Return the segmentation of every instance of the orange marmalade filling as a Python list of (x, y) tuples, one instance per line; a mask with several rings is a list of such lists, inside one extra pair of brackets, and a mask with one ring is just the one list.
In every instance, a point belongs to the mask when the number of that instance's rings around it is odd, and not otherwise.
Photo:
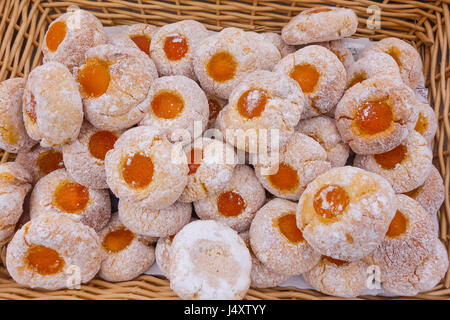
[(380, 154), (375, 154), (374, 157), (375, 160), (382, 168), (387, 169), (392, 169), (396, 167), (396, 165), (400, 163), (405, 159), (407, 151), (407, 147), (403, 145), (399, 145), (399, 146), (387, 152)]
[(388, 54), (394, 59), (399, 67), (403, 66), (402, 65), (400, 58), (401, 52), (397, 47), (391, 47), (385, 52)]
[(279, 229), (281, 234), (285, 236), (289, 241), (295, 244), (300, 242), (304, 240), (301, 230), (299, 230), (296, 224), (296, 217), (295, 213), (291, 212), (288, 213), (278, 218), (277, 223)]
[(414, 130), (421, 134), (422, 134), (427, 130), (428, 126), (428, 122), (426, 118), (421, 114), (423, 113), (419, 113), (419, 116), (416, 124)]
[(279, 164), (278, 172), (272, 175), (268, 176), (269, 181), (272, 185), (274, 187), (282, 191), (293, 190), (298, 186), (299, 182), (299, 177), (297, 171), (293, 169), (290, 165), (283, 163)]
[(110, 252), (118, 252), (126, 248), (133, 240), (135, 236), (132, 232), (127, 229), (121, 227), (113, 231), (110, 231), (105, 237), (102, 244), (105, 249)]
[(209, 120), (212, 121), (216, 120), (217, 117), (222, 108), (222, 107), (218, 101), (212, 98), (210, 98), (209, 100), (208, 98), (209, 112)]
[(98, 131), (91, 136), (88, 144), (88, 148), (91, 155), (96, 158), (103, 161), (107, 152), (113, 148), (116, 141), (118, 137), (113, 133), (109, 131)]
[(325, 259), (330, 262), (338, 266), (341, 266), (348, 263), (347, 261), (339, 260), (340, 259), (335, 259), (331, 257), (327, 256), (323, 256), (324, 258)]
[(64, 259), (60, 256), (58, 252), (50, 248), (40, 245), (30, 247), (27, 251), (26, 259), (28, 263), (35, 271), (41, 275), (52, 275), (57, 273), (61, 271), (64, 265)]
[(343, 187), (336, 185), (324, 185), (315, 195), (313, 201), (313, 206), (317, 214), (324, 218), (328, 218), (329, 219), (337, 217), (344, 212), (350, 201), (347, 193)]
[(148, 55), (150, 52), (150, 48), (151, 40), (150, 36), (146, 35), (147, 34), (144, 34), (140, 35), (134, 35), (129, 38), (136, 44), (139, 49)]
[(52, 52), (56, 51), (60, 44), (64, 39), (66, 35), (67, 29), (66, 23), (63, 21), (57, 21), (51, 25), (47, 32), (46, 39), (46, 44), (48, 49)]
[(169, 60), (176, 61), (181, 59), (185, 56), (188, 51), (188, 44), (184, 36), (178, 35), (174, 35), (176, 36), (167, 36), (164, 42), (164, 51), (166, 55), (166, 56)]
[(184, 107), (184, 102), (182, 97), (175, 91), (164, 90), (157, 93), (154, 97), (151, 103), (152, 110), (155, 115), (160, 118), (167, 119), (171, 119), (175, 118), (183, 111)]
[(393, 238), (401, 235), (406, 231), (407, 225), (407, 221), (405, 216), (398, 210), (397, 210), (395, 215), (390, 225), (386, 234), (387, 237)]
[(244, 200), (239, 193), (232, 191), (228, 191), (220, 194), (217, 200), (217, 204), (218, 212), (222, 215), (226, 217), (233, 217), (237, 216), (243, 212), (246, 206)]
[(197, 170), (200, 165), (203, 158), (203, 151), (200, 149), (198, 149), (192, 148), (190, 152), (187, 154), (189, 171), (188, 175), (195, 174)]
[(302, 65), (297, 65), (292, 69), (290, 73), (290, 77), (297, 81), (301, 88), (304, 93), (309, 93), (313, 92), (320, 78), (320, 74), (317, 70), (315, 66), (308, 64), (300, 64)]
[(358, 73), (357, 75), (356, 73), (350, 82), (348, 86), (349, 89), (358, 83), (359, 83), (367, 79), (367, 75), (364, 73)]
[(53, 150), (49, 150), (39, 154), (37, 161), (37, 166), (39, 170), (41, 176), (44, 176), (54, 171), (59, 169), (64, 168), (63, 157), (61, 152), (59, 151)]
[(214, 54), (210, 59), (207, 64), (206, 69), (208, 75), (217, 82), (221, 83), (233, 79), (236, 73), (237, 63), (235, 59), (229, 52), (223, 51), (219, 51)]
[(358, 110), (355, 119), (357, 127), (363, 132), (372, 135), (382, 132), (388, 129), (391, 125), (393, 121), (393, 115), (391, 109), (388, 104), (382, 101), (373, 101), (364, 103)]
[(268, 95), (266, 91), (259, 89), (250, 89), (243, 93), (240, 97), (237, 104), (237, 108), (239, 113), (244, 117), (248, 119), (251, 119), (255, 117), (259, 117), (264, 110), (267, 102)]
[(134, 188), (143, 188), (147, 186), (151, 183), (153, 177), (154, 167), (153, 163), (150, 157), (148, 157), (141, 153), (136, 153), (132, 156), (129, 156), (124, 163), (122, 169), (122, 176), (126, 183), (130, 186)]
[(88, 97), (95, 98), (100, 96), (104, 94), (107, 90), (109, 86), (110, 80), (110, 75), (109, 66), (108, 62), (102, 60), (98, 58), (90, 58), (86, 60), (86, 64), (80, 70), (78, 74), (77, 80), (81, 86), (83, 95)]
[(62, 181), (55, 190), (53, 198), (53, 202), (56, 207), (65, 212), (70, 213), (76, 213), (84, 210), (89, 202), (89, 192), (87, 188), (77, 183), (68, 181)]
[(29, 103), (24, 105), (24, 109), (25, 113), (32, 122), (32, 123), (36, 123), (37, 119), (36, 110), (36, 102), (33, 94), (30, 94), (30, 99)]

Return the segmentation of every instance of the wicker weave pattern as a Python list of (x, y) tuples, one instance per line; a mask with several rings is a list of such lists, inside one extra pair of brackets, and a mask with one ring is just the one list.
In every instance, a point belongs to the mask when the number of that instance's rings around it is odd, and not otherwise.
[[(433, 143), (435, 159), (435, 164), (443, 176), (446, 188), (446, 197), (445, 202), (439, 213), (440, 225), (440, 238), (445, 241), (449, 250), (449, 241), (450, 202), (449, 198), (450, 166), (448, 139), (450, 132), (449, 114), (450, 100), (450, 83), (447, 79), (450, 73), (448, 45), (450, 41), (450, 17), (449, 10), (450, 0), (432, 1), (399, 1), (341, 0), (323, 1), (301, 0), (270, 1), (246, 0), (241, 1), (215, 0), (198, 1), (194, 0), (170, 0), (162, 1), (140, 0), (106, 0), (102, 1), (90, 0), (58, 1), (48, 0), (0, 0), (0, 81), (15, 76), (26, 77), (33, 68), (41, 63), (42, 57), (40, 46), (49, 23), (67, 10), (68, 6), (73, 5), (92, 11), (107, 26), (141, 22), (160, 25), (185, 19), (194, 19), (203, 23), (211, 30), (219, 30), (225, 27), (233, 26), (255, 31), (270, 31), (279, 32), (288, 20), (306, 8), (322, 5), (345, 6), (354, 9), (360, 19), (356, 36), (367, 37), (376, 40), (391, 36), (399, 37), (412, 43), (419, 51), (423, 59), (426, 84), (429, 90), (429, 100), (439, 118), (437, 135)], [(64, 290), (49, 292), (31, 290), (15, 283), (9, 276), (5, 268), (0, 266), (0, 299), (173, 299), (177, 296), (171, 291), (167, 280), (151, 276), (142, 276), (133, 281), (118, 283), (110, 283), (96, 279), (76, 290)], [(272, 288), (248, 291), (247, 299), (327, 299), (331, 298), (310, 290), (300, 290), (293, 288)], [(415, 299), (450, 299), (450, 273), (443, 282), (430, 292), (418, 295)], [(377, 5), (381, 10), (381, 29), (371, 29), (367, 27), (367, 19), (373, 13), (367, 10), (370, 5)], [(13, 160), (15, 156), (0, 150), (1, 162)], [(380, 299), (377, 297), (364, 297), (368, 299)]]

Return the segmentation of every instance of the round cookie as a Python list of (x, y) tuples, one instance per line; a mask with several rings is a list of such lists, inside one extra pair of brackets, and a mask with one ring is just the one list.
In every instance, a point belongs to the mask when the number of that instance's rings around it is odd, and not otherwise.
[(171, 249), (170, 267), (169, 276), (171, 289), (183, 299), (243, 299), (250, 285), (251, 259), (249, 252), (244, 242), (235, 231), (220, 222), (212, 221), (194, 221), (185, 226), (174, 238)]
[(59, 169), (48, 174), (37, 182), (31, 194), (30, 203), (30, 217), (33, 219), (47, 212), (64, 215), (68, 215), (72, 216), (74, 220), (81, 221), (82, 223), (91, 227), (97, 231), (102, 229), (107, 223), (111, 214), (111, 205), (109, 195), (107, 190), (98, 190), (90, 189), (75, 182), (65, 169)]
[(387, 180), (375, 174), (358, 168), (346, 166), (332, 169), (321, 175), (310, 183), (300, 198), (297, 209), (297, 226), (302, 232), (304, 237), (313, 248), (322, 254), (332, 258), (347, 261), (353, 261), (361, 259), (374, 250), (383, 240), (395, 213), (396, 206), (395, 193)]
[(414, 130), (419, 133), (424, 137), (428, 144), (431, 144), (436, 134), (438, 123), (435, 112), (434, 111), (429, 104), (424, 104), (417, 100), (415, 105), (419, 111), (419, 115)]
[(255, 217), (252, 222), (249, 232), (251, 247), (256, 257), (268, 268), (277, 273), (288, 275), (296, 275), (301, 274), (311, 269), (319, 262), (321, 255), (312, 248), (304, 238), (302, 232), (296, 227), (296, 203), (286, 200), (277, 198), (268, 202), (257, 212)]
[(335, 54), (344, 66), (347, 72), (347, 77), (350, 68), (353, 64), (355, 61), (352, 53), (350, 49), (349, 49), (343, 44), (342, 40), (331, 40), (333, 41), (322, 42), (317, 44), (323, 46), (328, 49)]
[(276, 46), (280, 53), (281, 57), (282, 58), (283, 58), (287, 55), (295, 52), (296, 50), (295, 46), (292, 46), (287, 44), (282, 40), (281, 35), (273, 32), (264, 32), (262, 34), (265, 39), (266, 40), (270, 42), (274, 45)]

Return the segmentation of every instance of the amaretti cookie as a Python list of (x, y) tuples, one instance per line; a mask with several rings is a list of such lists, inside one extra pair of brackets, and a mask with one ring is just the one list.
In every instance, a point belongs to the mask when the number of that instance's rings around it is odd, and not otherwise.
[(339, 39), (348, 37), (355, 33), (357, 28), (358, 22), (357, 16), (353, 10), (345, 8), (329, 7), (317, 7), (305, 10), (293, 18), (283, 27), (281, 35), (283, 39), (287, 44), (294, 45), (298, 45), (316, 42), (320, 42)]
[(351, 148), (355, 153), (364, 155), (381, 153), (389, 151), (401, 144), (413, 130), (418, 118), (418, 111), (414, 104), (416, 99), (412, 90), (407, 86), (398, 80), (384, 77), (376, 77), (356, 84), (346, 91), (336, 108), (335, 115), (338, 129), (343, 139)]
[(292, 53), (296, 51), (296, 50), (295, 46), (292, 46), (285, 43), (282, 39), (280, 34), (272, 32), (264, 32), (266, 33), (262, 33), (263, 37), (268, 41), (275, 45), (279, 51), (281, 55), (281, 59), (287, 55)]
[(317, 44), (323, 46), (328, 49), (335, 54), (344, 66), (346, 70), (348, 76), (348, 71), (355, 61), (352, 53), (351, 50), (346, 47), (342, 41), (343, 40), (333, 40), (331, 41), (321, 42)]
[(100, 269), (98, 275), (101, 279), (112, 282), (129, 281), (137, 277), (149, 268), (155, 262), (155, 250), (153, 246), (147, 243), (147, 241), (128, 229), (121, 223), (117, 214), (113, 214), (112, 218), (106, 227), (99, 232), (99, 236), (103, 249), (104, 253)]
[(423, 75), (423, 68), (421, 56), (413, 46), (401, 39), (392, 37), (389, 37), (376, 42), (367, 48), (362, 54), (363, 56), (372, 52), (383, 52), (392, 56), (397, 63), (400, 70), (401, 77), (404, 83), (413, 89), (417, 88), (420, 80)]
[[(148, 102), (145, 107), (146, 114), (139, 125), (150, 126), (157, 129), (166, 135), (170, 142), (182, 141), (185, 145), (198, 137), (206, 128), (209, 117), (209, 107), (208, 100), (205, 94), (195, 81), (184, 76), (167, 76), (156, 79), (150, 89), (148, 96)], [(184, 136), (188, 133), (189, 137)]]
[(73, 140), (78, 136), (83, 120), (83, 108), (80, 94), (76, 83), (72, 75), (64, 65), (54, 62), (50, 62), (37, 67), (30, 72), (25, 86), (23, 98), (23, 117), (26, 130), (29, 136), (34, 140), (40, 141), (41, 146), (46, 147), (52, 147), (61, 145), (69, 142)]
[[(269, 71), (260, 70), (252, 73), (245, 77), (231, 92), (228, 105), (221, 111), (217, 119), (217, 124), (228, 143), (242, 150), (252, 153), (259, 153), (266, 150), (270, 151), (279, 146), (283, 146), (293, 134), (302, 114), (305, 98), (298, 84), (286, 75), (274, 73)], [(279, 144), (272, 143), (274, 130), (278, 130)]]
[(185, 226), (174, 238), (171, 249), (170, 268), (170, 288), (183, 299), (243, 299), (250, 285), (251, 259), (249, 252), (244, 242), (235, 231), (221, 222), (211, 221), (194, 221)]
[(33, 219), (47, 212), (71, 216), (75, 219), (91, 227), (97, 231), (101, 230), (107, 223), (111, 214), (111, 205), (109, 195), (107, 190), (97, 190), (88, 188), (74, 181), (73, 179), (65, 169), (59, 169), (47, 175), (38, 181), (32, 192), (30, 200), (30, 217)]
[(128, 128), (139, 122), (144, 117), (144, 111), (148, 104), (148, 93), (151, 85), (158, 75), (154, 64), (147, 54), (136, 48), (119, 47), (107, 44), (89, 49), (86, 53), (86, 62), (74, 72), (80, 88), (87, 120), (96, 127), (105, 130), (119, 130)]
[(278, 197), (284, 198), (297, 201), (302, 193), (310, 182), (318, 176), (331, 168), (331, 164), (327, 159), (327, 154), (324, 148), (315, 140), (297, 131), (291, 138), (286, 145), (280, 148), (278, 162), (268, 165), (257, 163), (255, 166), (256, 175), (266, 190)]
[(406, 140), (402, 144), (387, 152), (379, 154), (369, 155), (356, 155), (354, 161), (354, 165), (361, 168), (378, 174), (390, 182), (393, 188), (396, 193), (403, 193), (415, 189), (424, 183), (428, 176), (432, 167), (432, 160), (433, 156), (431, 150), (429, 149), (426, 140), (418, 133), (413, 130)]
[(32, 288), (38, 288), (52, 290), (71, 288), (90, 281), (96, 275), (100, 268), (102, 257), (102, 251), (99, 238), (93, 229), (78, 222), (73, 216), (45, 213), (24, 225), (14, 236), (8, 246), (6, 256), (6, 266), (9, 273), (16, 282)]
[(105, 159), (105, 167), (107, 183), (111, 190), (119, 199), (131, 201), (149, 209), (162, 209), (174, 203), (182, 193), (187, 183), (187, 178), (189, 170), (185, 153), (167, 140), (164, 134), (151, 127), (145, 126), (130, 129), (122, 134), (116, 142), (113, 149), (107, 152)]
[(419, 110), (419, 114), (418, 119), (414, 128), (415, 131), (419, 133), (424, 137), (428, 144), (431, 144), (436, 134), (438, 123), (436, 115), (434, 111), (429, 104), (425, 104), (420, 102), (421, 101), (416, 101), (415, 107)]
[(151, 57), (155, 63), (160, 76), (181, 75), (196, 80), (193, 64), (194, 52), (199, 43), (210, 35), (208, 30), (199, 22), (192, 20), (183, 20), (178, 22), (168, 24), (162, 27), (155, 33), (151, 42), (150, 49)]
[(289, 275), (296, 275), (301, 274), (311, 269), (319, 262), (321, 255), (310, 246), (303, 236), (301, 231), (296, 224), (296, 203), (286, 200), (277, 198), (270, 201), (259, 210), (252, 222), (249, 233), (251, 247), (255, 255), (263, 264), (274, 272)]
[(266, 197), (264, 188), (256, 177), (254, 172), (249, 166), (243, 165), (237, 165), (234, 170), (231, 178), (224, 190), (217, 193), (211, 194), (204, 198), (194, 202), (195, 211), (199, 218), (205, 220), (216, 220), (222, 222), (240, 233), (248, 229), (254, 217), (256, 212), (264, 203)]
[(21, 78), (13, 78), (0, 82), (0, 148), (11, 153), (15, 153), (28, 150), (37, 143), (28, 136), (24, 125), (22, 111), (22, 100), (25, 84), (25, 80)]
[(300, 198), (297, 209), (297, 226), (302, 232), (304, 237), (313, 248), (322, 254), (332, 258), (347, 261), (355, 261), (361, 259), (371, 252), (382, 242), (391, 222), (394, 217), (396, 208), (395, 193), (387, 180), (373, 173), (358, 168), (346, 166), (347, 167), (334, 168), (319, 176), (309, 184)]
[(281, 57), (280, 53), (275, 45), (268, 41), (261, 35), (254, 32), (247, 32), (237, 28), (225, 28), (217, 34), (208, 37), (201, 42), (196, 49), (192, 58), (195, 73), (202, 87), (208, 94), (215, 95), (226, 100), (235, 86), (248, 74), (257, 70), (271, 70)]
[(301, 118), (310, 118), (330, 111), (337, 103), (344, 92), (346, 77), (346, 70), (336, 55), (329, 50), (322, 46), (316, 45), (310, 45), (299, 50), (283, 58), (273, 69), (274, 72), (286, 74), (296, 81), (300, 86), (306, 98), (305, 105), (305, 110)]
[(327, 154), (327, 159), (331, 164), (332, 167), (340, 167), (345, 165), (349, 155), (349, 146), (343, 142), (338, 130), (334, 119), (326, 116), (319, 116), (309, 119), (301, 120), (297, 125), (298, 132), (302, 133), (316, 140), (325, 150)]
[(62, 63), (71, 71), (75, 68), (83, 64), (85, 60), (85, 53), (89, 48), (106, 43), (106, 35), (103, 27), (100, 21), (91, 13), (84, 10), (76, 9), (63, 14), (51, 23), (45, 35), (42, 48), (44, 57), (43, 59), (44, 63), (52, 61)]

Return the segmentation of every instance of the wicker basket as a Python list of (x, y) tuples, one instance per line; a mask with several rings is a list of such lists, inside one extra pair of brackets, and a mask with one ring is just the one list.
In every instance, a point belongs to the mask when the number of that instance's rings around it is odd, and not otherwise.
[[(41, 63), (42, 56), (41, 47), (45, 32), (50, 22), (66, 11), (69, 5), (74, 5), (92, 12), (107, 26), (136, 23), (140, 22), (162, 25), (184, 19), (194, 19), (203, 23), (212, 31), (232, 26), (255, 31), (270, 31), (279, 32), (286, 22), (305, 8), (326, 4), (352, 8), (359, 15), (359, 26), (356, 36), (378, 40), (390, 36), (398, 37), (410, 42), (419, 50), (424, 62), (424, 73), (429, 94), (430, 103), (439, 119), (437, 134), (433, 144), (434, 162), (444, 178), (446, 189), (445, 202), (439, 213), (440, 229), (440, 237), (446, 244), (448, 250), (450, 244), (449, 237), (450, 205), (449, 198), (450, 164), (448, 141), (450, 130), (449, 116), (450, 96), (450, 84), (447, 80), (450, 70), (446, 63), (449, 58), (448, 45), (450, 41), (450, 17), (449, 10), (450, 0), (434, 1), (381, 1), (357, 0), (313, 1), (309, 0), (271, 1), (246, 0), (242, 1), (216, 0), (199, 1), (193, 0), (170, 0), (162, 1), (140, 0), (127, 1), (123, 0), (84, 0), (68, 1), (38, 0), (0, 0), (0, 80), (17, 76), (26, 77), (33, 68)], [(170, 289), (167, 279), (144, 275), (132, 281), (119, 283), (110, 283), (96, 279), (76, 290), (44, 291), (32, 290), (13, 282), (4, 267), (0, 267), (0, 299), (172, 299), (177, 297)], [(310, 290), (299, 290), (295, 288), (272, 288), (256, 290), (252, 289), (248, 292), (247, 299), (335, 299)], [(450, 299), (450, 272), (442, 282), (430, 292), (419, 294), (415, 299)], [(376, 4), (381, 11), (381, 29), (372, 29), (367, 26), (368, 18), (374, 13), (367, 8)], [(13, 160), (15, 155), (0, 150), (1, 162)], [(369, 295), (366, 299), (381, 299)]]

